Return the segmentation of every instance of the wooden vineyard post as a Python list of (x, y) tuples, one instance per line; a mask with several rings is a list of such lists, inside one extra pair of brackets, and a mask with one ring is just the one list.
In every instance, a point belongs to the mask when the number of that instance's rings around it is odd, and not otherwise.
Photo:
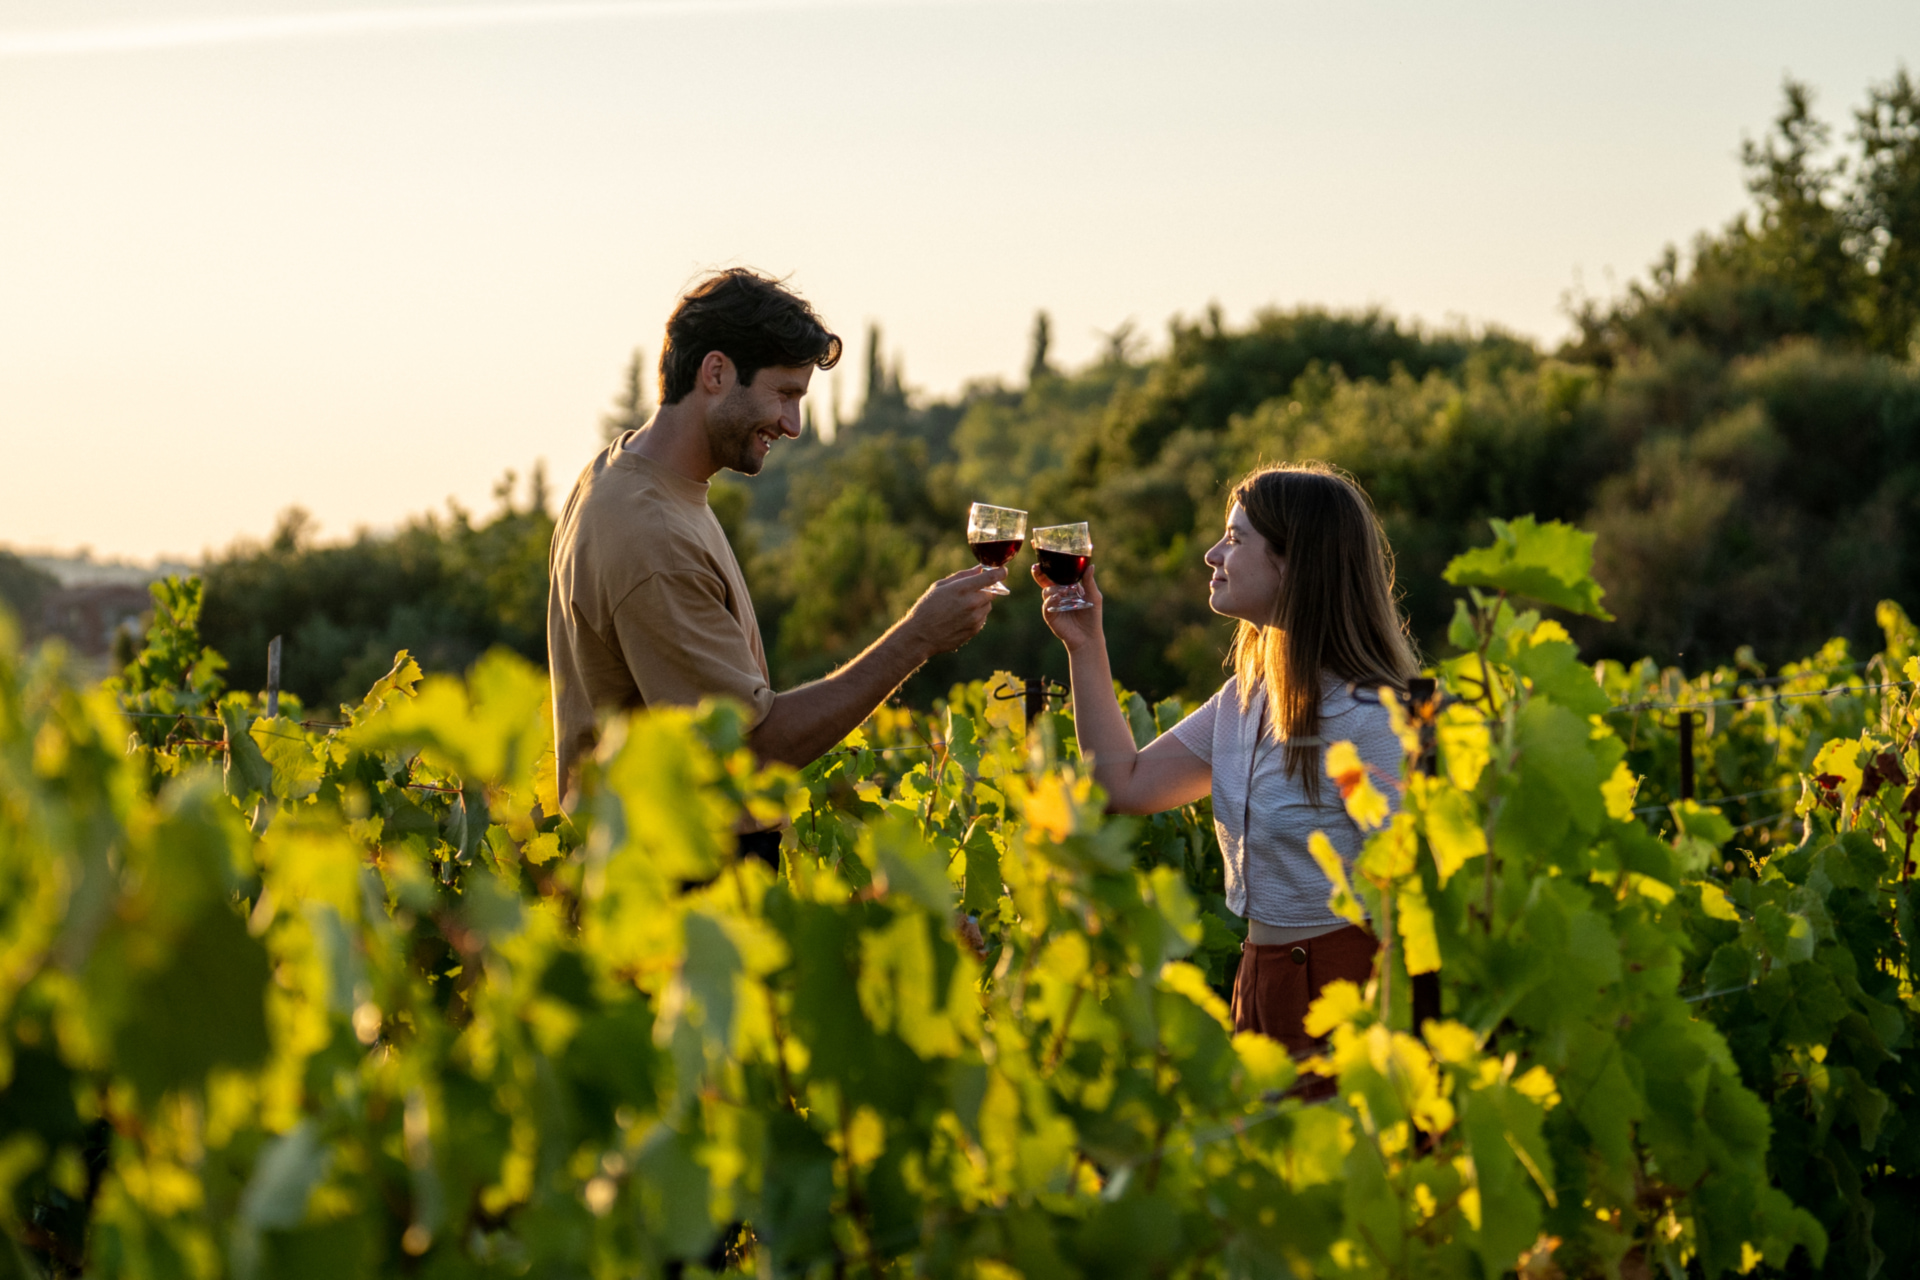
[(267, 665), (267, 685), (265, 699), (265, 718), (276, 718), (279, 713), (279, 705), (281, 674), (282, 636), (274, 636), (269, 645)]
[(1684, 801), (1693, 800), (1695, 793), (1694, 738), (1694, 724), (1696, 717), (1704, 719), (1698, 712), (1682, 711), (1679, 716), (1679, 798)]

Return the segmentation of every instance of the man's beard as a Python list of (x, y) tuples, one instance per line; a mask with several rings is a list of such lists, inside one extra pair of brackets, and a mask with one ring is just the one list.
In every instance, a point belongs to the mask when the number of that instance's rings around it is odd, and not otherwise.
[(748, 475), (755, 475), (762, 469), (764, 458), (756, 455), (754, 447), (755, 440), (762, 426), (730, 396), (714, 407), (707, 424), (711, 456), (721, 467)]

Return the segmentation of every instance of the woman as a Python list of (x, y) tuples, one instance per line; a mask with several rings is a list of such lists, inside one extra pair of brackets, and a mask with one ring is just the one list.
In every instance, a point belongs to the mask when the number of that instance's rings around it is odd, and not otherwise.
[[(1397, 800), (1402, 751), (1377, 692), (1382, 685), (1402, 693), (1418, 667), (1395, 601), (1391, 554), (1369, 499), (1351, 479), (1323, 463), (1263, 467), (1239, 481), (1230, 495), (1224, 537), (1206, 552), (1211, 609), (1241, 622), (1229, 657), (1234, 674), (1204, 706), (1139, 750), (1116, 699), (1101, 622), (1100, 595), (1091, 569), (1081, 584), (1095, 608), (1044, 615), (1069, 651), (1078, 744), (1115, 812), (1141, 814), (1179, 807), (1211, 793), (1230, 909), (1249, 921), (1231, 1001), (1236, 1029), (1265, 1033), (1299, 1055), (1317, 1047), (1302, 1025), (1308, 1007), (1328, 980), (1368, 981), (1377, 944), (1372, 934), (1329, 911), (1330, 883), (1308, 852), (1308, 836), (1322, 830), (1349, 865), (1364, 841), (1323, 770), (1323, 745), (1351, 740), (1391, 801)], [(1036, 580), (1052, 588), (1036, 565)]]

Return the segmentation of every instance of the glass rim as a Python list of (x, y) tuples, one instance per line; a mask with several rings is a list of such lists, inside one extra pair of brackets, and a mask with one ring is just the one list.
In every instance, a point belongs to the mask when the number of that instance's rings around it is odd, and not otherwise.
[(981, 502), (975, 502), (970, 505), (969, 516), (982, 512), (1001, 513), (1023, 516), (1027, 516), (1029, 512), (1023, 509), (1003, 507)]
[[(1029, 539), (1037, 550), (1059, 550), (1069, 554), (1083, 554), (1079, 548), (1084, 548), (1084, 554), (1091, 554), (1093, 545), (1088, 521), (1041, 527), (1029, 530)], [(1051, 542), (1067, 544), (1067, 546), (1050, 546)]]

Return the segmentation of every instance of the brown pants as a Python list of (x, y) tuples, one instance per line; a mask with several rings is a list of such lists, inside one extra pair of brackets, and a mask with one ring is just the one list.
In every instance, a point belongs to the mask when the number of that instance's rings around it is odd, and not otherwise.
[(1379, 942), (1367, 929), (1352, 925), (1293, 944), (1269, 945), (1243, 944), (1232, 993), (1232, 1012), (1235, 1030), (1259, 1032), (1283, 1044), (1296, 1058), (1316, 1051), (1322, 1042), (1306, 1034), (1303, 1023), (1309, 1007), (1328, 982), (1344, 978), (1364, 987), (1370, 977)]

